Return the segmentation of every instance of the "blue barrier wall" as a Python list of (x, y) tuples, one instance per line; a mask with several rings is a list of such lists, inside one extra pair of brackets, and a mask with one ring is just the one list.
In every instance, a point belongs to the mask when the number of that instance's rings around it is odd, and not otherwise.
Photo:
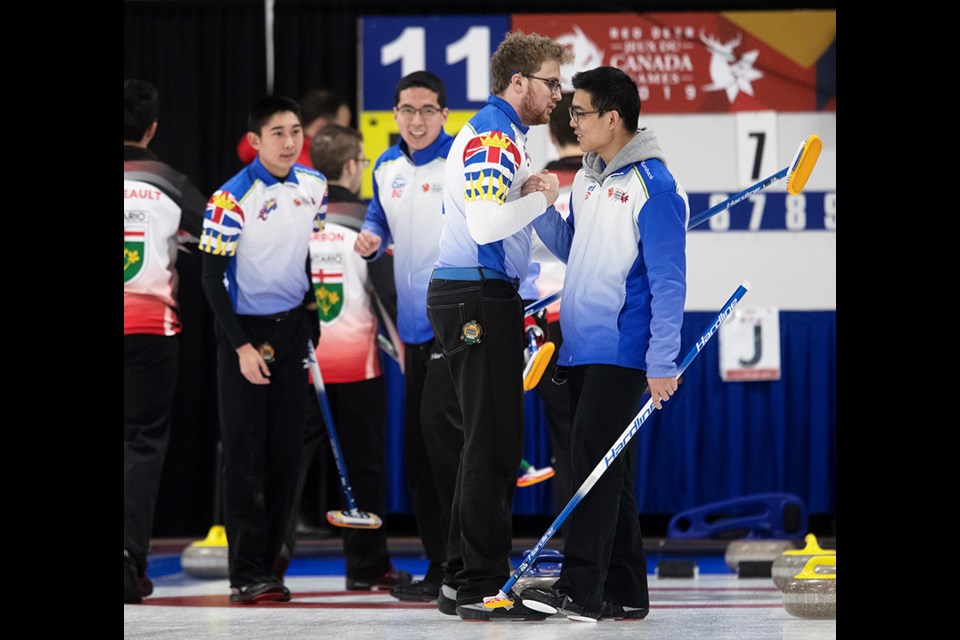
[[(718, 340), (712, 340), (685, 373), (678, 394), (661, 412), (656, 412), (634, 438), (639, 448), (637, 495), (640, 514), (672, 514), (685, 509), (723, 499), (761, 492), (790, 492), (802, 498), (811, 514), (836, 514), (836, 312), (780, 312), (782, 376), (778, 381), (750, 382), (723, 382), (720, 377)], [(402, 422), (402, 375), (392, 362), (387, 366), (391, 409), (388, 436), (388, 458), (391, 489), (388, 506), (391, 513), (412, 513), (403, 475)], [(535, 393), (527, 393), (525, 459), (538, 468), (549, 464), (550, 450), (543, 408)], [(517, 515), (553, 515), (551, 481), (517, 490), (513, 509)], [(685, 354), (715, 314), (708, 312), (685, 313), (681, 354)]]

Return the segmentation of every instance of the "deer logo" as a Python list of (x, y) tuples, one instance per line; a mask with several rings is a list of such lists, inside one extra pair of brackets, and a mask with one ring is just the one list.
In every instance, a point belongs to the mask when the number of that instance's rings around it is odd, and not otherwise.
[(564, 90), (568, 91), (572, 89), (572, 76), (577, 72), (603, 65), (604, 52), (580, 29), (577, 24), (572, 25), (573, 33), (564, 33), (554, 40), (573, 52), (574, 60), (572, 64), (562, 66), (561, 73)]
[(702, 28), (699, 37), (711, 54), (710, 65), (709, 69), (712, 83), (703, 87), (703, 91), (725, 91), (729, 102), (733, 103), (740, 91), (753, 97), (752, 81), (757, 80), (763, 77), (763, 73), (753, 68), (755, 62), (759, 54), (759, 50), (755, 49), (744, 53), (738, 58), (733, 52), (742, 43), (742, 33), (732, 40), (724, 42), (711, 35), (706, 35)]

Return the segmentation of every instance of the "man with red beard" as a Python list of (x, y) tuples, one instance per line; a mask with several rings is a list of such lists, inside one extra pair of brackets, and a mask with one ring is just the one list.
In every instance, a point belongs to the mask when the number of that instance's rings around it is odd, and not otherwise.
[(482, 599), (496, 594), (508, 577), (508, 558), (512, 545), (512, 502), (523, 446), (523, 306), (517, 287), (526, 277), (530, 260), (531, 222), (554, 203), (560, 186), (556, 176), (545, 172), (533, 180), (542, 186), (525, 196), (520, 190), (533, 173), (526, 149), (526, 135), (530, 125), (546, 124), (561, 95), (560, 65), (571, 58), (564, 46), (540, 35), (512, 32), (501, 43), (491, 59), (492, 94), (484, 107), (462, 128), (449, 151), (444, 178), (444, 225), (440, 238), (440, 251), (427, 293), (427, 314), (454, 382), (463, 419), (464, 441), (455, 489), (444, 579), (437, 608), (465, 619), (537, 620), (545, 617), (518, 602), (511, 608), (488, 609)]

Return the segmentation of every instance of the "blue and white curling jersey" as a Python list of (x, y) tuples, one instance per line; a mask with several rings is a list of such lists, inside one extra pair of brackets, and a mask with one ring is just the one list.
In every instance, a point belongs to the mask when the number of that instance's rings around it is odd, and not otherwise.
[(439, 254), (440, 235), (443, 226), (442, 205), (444, 171), (453, 138), (442, 131), (435, 142), (424, 149), (410, 153), (404, 141), (391, 147), (379, 157), (374, 167), (373, 180), (374, 194), (367, 211), (363, 228), (381, 237), (383, 242), (375, 257), (379, 257), (388, 246), (393, 245), (394, 269), (398, 309), (397, 328), (401, 341), (417, 345), (431, 340), (434, 335), (426, 313), (426, 293), (434, 264)]
[(532, 173), (524, 139), (529, 128), (522, 124), (516, 112), (507, 102), (492, 95), (485, 106), (467, 123), (456, 137), (448, 156), (444, 182), (444, 223), (436, 267), (485, 267), (494, 269), (522, 282), (526, 279), (530, 256), (531, 229), (529, 225), (504, 239), (480, 245), (473, 239), (468, 228), (465, 211), (465, 203), (479, 200), (490, 201), (500, 205), (520, 198), (522, 185)]
[(553, 251), (556, 246), (567, 264), (560, 313), (563, 342), (558, 359), (559, 365), (609, 364), (645, 370), (650, 377), (675, 376), (685, 297), (685, 244), (689, 207), (685, 193), (660, 159), (650, 159), (624, 165), (600, 181), (582, 169), (574, 178), (569, 216), (565, 221), (552, 211), (535, 222), (538, 234)]
[(233, 257), (225, 273), (225, 281), (235, 312), (240, 315), (266, 315), (288, 310), (301, 304), (310, 285), (306, 268), (311, 233), (322, 229), (326, 211), (327, 180), (320, 172), (296, 163), (284, 181), (278, 180), (265, 169), (257, 158), (211, 196), (204, 217), (200, 249), (208, 253)]

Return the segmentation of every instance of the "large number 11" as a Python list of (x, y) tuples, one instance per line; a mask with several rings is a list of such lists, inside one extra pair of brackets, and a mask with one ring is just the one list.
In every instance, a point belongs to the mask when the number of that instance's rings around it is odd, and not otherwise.
[[(451, 65), (466, 59), (467, 100), (473, 102), (485, 101), (489, 93), (489, 69), (490, 41), (489, 28), (485, 26), (475, 26), (468, 29), (466, 33), (458, 40), (449, 44), (445, 49), (447, 65)], [(426, 52), (425, 27), (406, 27), (396, 39), (382, 46), (381, 51), (381, 64), (385, 66), (401, 61), (401, 76), (405, 76), (412, 72), (425, 69)]]

